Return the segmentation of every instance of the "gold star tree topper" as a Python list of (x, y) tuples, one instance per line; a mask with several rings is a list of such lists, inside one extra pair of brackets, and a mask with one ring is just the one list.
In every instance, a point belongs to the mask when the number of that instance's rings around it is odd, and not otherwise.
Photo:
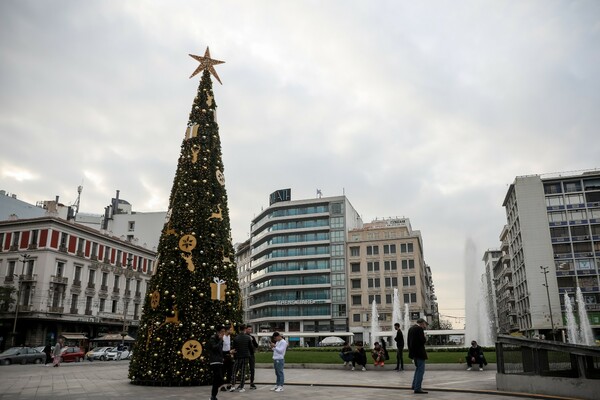
[(210, 58), (209, 46), (207, 48), (204, 55), (204, 57), (190, 54), (189, 55), (193, 58), (199, 62), (200, 64), (193, 73), (190, 77), (190, 79), (202, 71), (206, 69), (213, 75), (220, 84), (222, 84), (218, 75), (216, 71), (213, 66), (215, 65), (224, 63), (224, 61), (216, 60)]

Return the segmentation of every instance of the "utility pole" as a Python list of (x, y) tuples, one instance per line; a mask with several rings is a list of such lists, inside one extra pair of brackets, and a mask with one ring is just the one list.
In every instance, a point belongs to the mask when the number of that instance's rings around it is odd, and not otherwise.
[(549, 267), (545, 266), (540, 266), (541, 272), (544, 276), (545, 280), (545, 284), (542, 285), (546, 287), (546, 288), (548, 303), (550, 319), (551, 324), (552, 328), (552, 340), (555, 340), (554, 329), (554, 325), (552, 312), (550, 299), (548, 282), (547, 277)]
[[(122, 340), (121, 344), (124, 345), (124, 339), (127, 334), (126, 329), (126, 317), (128, 305), (126, 294), (125, 292), (123, 300), (124, 304), (123, 309), (124, 309), (123, 314), (123, 327), (121, 335), (122, 336)], [(130, 253), (127, 258), (127, 268), (128, 270), (132, 269), (132, 265), (133, 257)]]
[(22, 262), (23, 263), (22, 272), (21, 276), (18, 277), (19, 281), (18, 282), (17, 296), (15, 308), (15, 314), (12, 335), (12, 346), (16, 346), (16, 329), (19, 310), (21, 290), (21, 285), (24, 273), (26, 263), (31, 256), (27, 254), (22, 254), (21, 257), (23, 257)]

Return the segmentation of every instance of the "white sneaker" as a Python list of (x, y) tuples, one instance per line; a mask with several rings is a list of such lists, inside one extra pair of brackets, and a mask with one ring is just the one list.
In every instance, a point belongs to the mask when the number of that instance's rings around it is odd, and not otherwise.
[(479, 368), (479, 371), (483, 371), (483, 368)]
[(236, 390), (236, 388), (232, 386), (229, 390), (229, 392), (235, 392)]
[(274, 391), (279, 388), (279, 386), (275, 386), (271, 388), (270, 391)]
[(348, 364), (348, 362), (344, 362), (344, 366), (347, 366)]
[(353, 368), (350, 370), (354, 371), (355, 369), (355, 367), (351, 367)]
[(469, 367), (465, 370), (470, 371), (473, 369), (470, 367)]
[(276, 392), (281, 392), (285, 389), (281, 386), (280, 386), (276, 388), (275, 391)]
[(245, 392), (245, 389), (244, 388), (240, 388), (239, 387), (238, 392)]
[(363, 366), (362, 371), (366, 371), (366, 368), (364, 367)]

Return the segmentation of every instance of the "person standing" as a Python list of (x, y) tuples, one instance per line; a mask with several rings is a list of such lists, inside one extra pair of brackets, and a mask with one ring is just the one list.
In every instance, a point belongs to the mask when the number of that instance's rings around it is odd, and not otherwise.
[(397, 333), (394, 339), (396, 343), (397, 349), (397, 362), (396, 366), (395, 371), (404, 371), (403, 353), (404, 343), (404, 339), (403, 334), (400, 328), (400, 324), (395, 322), (394, 327)]
[(63, 345), (63, 339), (59, 338), (54, 348), (53, 354), (54, 358), (53, 361), (53, 365), (54, 367), (58, 367), (60, 366), (61, 358), (61, 352)]
[(479, 364), (479, 370), (483, 372), (483, 366), (487, 364), (482, 348), (481, 348), (474, 339), (471, 343), (471, 347), (469, 348), (468, 353), (466, 357), (466, 361), (468, 366), (467, 371), (472, 370), (472, 366), (476, 363)]
[(252, 326), (248, 325), (246, 327), (246, 333), (251, 339), (252, 344), (250, 348), (249, 366), (250, 372), (250, 389), (257, 389), (256, 385), (254, 384), (255, 374), (255, 353), (258, 348), (258, 344), (256, 340), (252, 334), (253, 330)]
[(412, 388), (415, 394), (426, 394), (427, 392), (422, 390), (422, 382), (425, 371), (425, 363), (428, 357), (425, 348), (426, 340), (424, 330), (428, 324), (426, 320), (420, 317), (416, 322), (409, 330), (407, 339), (408, 345), (409, 357), (413, 360), (416, 367), (412, 384)]
[[(250, 336), (245, 333), (246, 326), (241, 324), (239, 334), (233, 339), (233, 343), (232, 345), (235, 359), (231, 383), (230, 393), (236, 390), (240, 392), (245, 392), (246, 366), (249, 360), (252, 344)], [(237, 374), (240, 373), (240, 384), (236, 389), (235, 387)]]
[(222, 367), (223, 367), (223, 374), (224, 380), (227, 384), (227, 387), (224, 387), (220, 390), (225, 391), (231, 388), (231, 381), (233, 365), (233, 361), (231, 351), (231, 328), (227, 329), (223, 337), (223, 357), (224, 359)]
[(217, 396), (219, 388), (224, 383), (223, 372), (223, 338), (227, 330), (224, 326), (217, 326), (215, 335), (211, 336), (208, 343), (209, 361), (213, 375), (211, 394), (211, 400), (217, 400)]
[(52, 359), (51, 354), (52, 350), (50, 345), (49, 343), (44, 347), (43, 352), (45, 355), (46, 356), (44, 364), (45, 366), (50, 363), (51, 363)]
[(271, 348), (273, 349), (273, 356), (274, 368), (276, 376), (276, 386), (271, 389), (272, 391), (281, 392), (284, 390), (284, 359), (286, 351), (288, 345), (279, 332), (274, 332), (272, 336)]

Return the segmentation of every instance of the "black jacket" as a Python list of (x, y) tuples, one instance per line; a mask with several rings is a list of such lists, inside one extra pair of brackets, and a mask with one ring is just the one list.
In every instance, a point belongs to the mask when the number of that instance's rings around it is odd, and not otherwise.
[(409, 356), (409, 358), (414, 359), (428, 359), (425, 347), (426, 340), (423, 328), (420, 326), (415, 324), (409, 329), (407, 337)]
[(395, 339), (394, 339), (396, 343), (397, 349), (402, 350), (404, 347), (404, 338), (401, 329), (398, 329), (397, 332)]
[(209, 354), (209, 364), (222, 364), (224, 360), (223, 355), (223, 340), (219, 338), (217, 334), (214, 334), (209, 340), (207, 345)]
[(250, 336), (244, 333), (239, 333), (233, 340), (232, 344), (232, 348), (235, 349), (235, 353), (234, 357), (237, 359), (242, 358), (249, 358), (251, 354), (253, 354), (252, 344), (252, 340)]
[(483, 353), (483, 352), (482, 348), (478, 345), (478, 346), (474, 348), (471, 346), (468, 351), (467, 357), (471, 358), (473, 357), (475, 358), (477, 363), (479, 363), (480, 358), (481, 358), (484, 364), (487, 365), (487, 362)]
[(253, 335), (248, 335), (251, 339), (250, 353), (251, 357), (255, 352), (257, 348), (258, 350), (258, 344), (256, 340)]

